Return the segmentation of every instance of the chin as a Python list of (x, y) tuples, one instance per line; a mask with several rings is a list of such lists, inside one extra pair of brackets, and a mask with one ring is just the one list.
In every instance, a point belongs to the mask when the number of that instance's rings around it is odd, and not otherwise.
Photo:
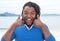
[(26, 23), (27, 26), (31, 26), (33, 23), (28, 24), (30, 23)]

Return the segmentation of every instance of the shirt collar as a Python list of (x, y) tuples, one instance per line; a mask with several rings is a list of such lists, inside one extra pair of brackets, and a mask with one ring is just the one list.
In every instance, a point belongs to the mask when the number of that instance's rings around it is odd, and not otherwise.
[(28, 30), (32, 29), (33, 25), (29, 28), (26, 24), (24, 24)]

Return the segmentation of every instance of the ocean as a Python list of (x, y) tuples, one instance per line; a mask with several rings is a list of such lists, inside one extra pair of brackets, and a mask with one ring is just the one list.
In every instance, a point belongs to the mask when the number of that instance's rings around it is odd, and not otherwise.
[[(60, 28), (60, 16), (41, 16), (40, 18), (43, 23), (47, 25), (50, 31), (54, 37), (55, 37), (56, 41), (59, 41), (60, 39), (60, 32), (59, 34)], [(11, 16), (13, 17), (1, 17), (0, 15), (0, 41), (1, 41), (2, 36), (3, 36), (10, 27), (16, 20), (18, 16), (13, 16), (15, 17)]]

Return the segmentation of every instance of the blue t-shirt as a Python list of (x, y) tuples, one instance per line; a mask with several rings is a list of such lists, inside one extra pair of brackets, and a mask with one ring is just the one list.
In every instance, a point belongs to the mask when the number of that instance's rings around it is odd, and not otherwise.
[[(26, 27), (25, 24), (21, 26), (17, 26), (14, 31), (13, 33), (10, 41), (13, 41), (11, 40), (15, 39), (15, 41), (45, 41), (43, 40), (48, 41), (55, 41), (55, 39), (50, 33), (50, 36), (46, 39), (44, 39), (44, 35), (42, 29), (39, 27), (33, 25), (31, 29), (29, 31)], [(1, 41), (5, 41), (4, 37), (3, 39), (2, 37)], [(46, 26), (45, 24), (46, 28), (49, 28)], [(8, 37), (8, 36), (7, 35), (7, 37)]]

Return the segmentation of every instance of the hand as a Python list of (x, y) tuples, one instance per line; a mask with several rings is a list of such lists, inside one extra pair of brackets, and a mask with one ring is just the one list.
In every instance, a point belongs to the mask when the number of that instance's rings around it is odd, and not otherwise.
[(37, 15), (37, 19), (34, 20), (34, 25), (37, 26), (41, 27), (43, 23), (41, 21), (39, 15)]
[(20, 20), (20, 15), (19, 15), (17, 20), (15, 21), (17, 22), (14, 22), (15, 27), (16, 26), (20, 26), (24, 24), (24, 22), (21, 18)]

